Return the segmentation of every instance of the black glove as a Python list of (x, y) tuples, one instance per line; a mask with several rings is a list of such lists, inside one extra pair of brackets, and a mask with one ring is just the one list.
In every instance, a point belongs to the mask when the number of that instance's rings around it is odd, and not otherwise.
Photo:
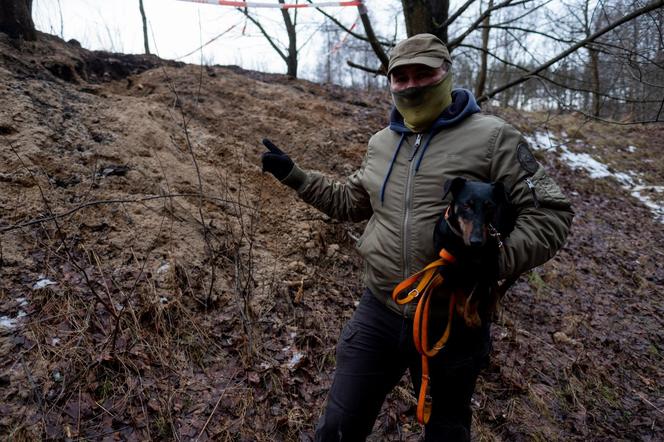
[(274, 175), (277, 179), (281, 181), (288, 176), (294, 167), (294, 163), (287, 154), (282, 151), (268, 139), (264, 138), (262, 142), (269, 151), (262, 154), (261, 161), (262, 159), (262, 168), (263, 172), (269, 172)]

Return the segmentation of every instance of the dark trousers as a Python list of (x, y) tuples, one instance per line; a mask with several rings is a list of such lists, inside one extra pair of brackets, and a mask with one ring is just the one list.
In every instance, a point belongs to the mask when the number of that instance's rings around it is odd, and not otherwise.
[[(421, 357), (415, 349), (412, 334), (412, 319), (401, 316), (390, 310), (366, 290), (353, 316), (343, 329), (337, 346), (335, 375), (327, 400), (326, 408), (316, 430), (316, 441), (364, 441), (371, 431), (386, 396), (397, 384), (408, 368), (417, 398), (421, 380)], [(433, 406), (430, 421), (425, 427), (425, 441), (466, 441), (470, 439), (471, 410), (470, 403), (479, 371), (486, 364), (490, 347), (489, 328), (488, 324), (478, 330), (467, 329), (460, 321), (455, 321), (447, 347), (429, 361), (431, 394)], [(441, 335), (445, 320), (437, 322), (440, 329), (432, 330), (430, 336), (436, 339)]]

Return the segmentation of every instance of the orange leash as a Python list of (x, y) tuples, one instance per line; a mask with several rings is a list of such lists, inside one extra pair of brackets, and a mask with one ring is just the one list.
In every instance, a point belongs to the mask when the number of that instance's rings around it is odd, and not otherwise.
[[(449, 300), (448, 320), (443, 335), (430, 349), (429, 344), (428, 333), (431, 295), (434, 289), (445, 281), (439, 271), (440, 268), (455, 262), (455, 257), (443, 248), (439, 253), (440, 258), (400, 283), (393, 291), (392, 298), (396, 303), (401, 305), (406, 304), (419, 298), (414, 317), (413, 334), (415, 347), (422, 357), (422, 376), (417, 407), (417, 419), (422, 424), (426, 424), (431, 416), (432, 404), (430, 392), (430, 382), (428, 358), (435, 356), (445, 345), (449, 338), (452, 321), (452, 316), (456, 300), (456, 293), (451, 293)], [(418, 284), (404, 296), (400, 294), (416, 283)]]

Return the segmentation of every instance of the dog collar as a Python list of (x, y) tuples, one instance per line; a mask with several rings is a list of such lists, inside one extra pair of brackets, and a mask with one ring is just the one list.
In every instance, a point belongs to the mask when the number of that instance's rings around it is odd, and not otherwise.
[(451, 203), (447, 208), (445, 213), (444, 218), (448, 226), (453, 233), (457, 236), (461, 238), (463, 238), (463, 236), (459, 229), (453, 226), (449, 220), (450, 210), (452, 206)]

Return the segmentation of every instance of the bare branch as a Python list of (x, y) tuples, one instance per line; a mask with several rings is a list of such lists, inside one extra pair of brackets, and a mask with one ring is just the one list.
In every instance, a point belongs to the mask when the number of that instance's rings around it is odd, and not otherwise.
[(204, 43), (202, 45), (186, 54), (181, 56), (177, 58), (175, 58), (175, 60), (179, 60), (187, 57), (199, 51), (208, 45), (212, 43), (232, 30), (236, 25), (234, 25), (229, 28), (218, 34)]
[[(369, 39), (365, 36), (355, 32), (346, 26), (333, 16), (325, 11), (321, 8), (314, 8), (335, 24), (341, 29), (356, 39), (364, 41), (369, 42)], [(388, 47), (393, 47), (396, 43), (383, 40), (378, 40), (381, 45)], [(307, 0), (308, 3), (313, 3), (313, 0)]]
[[(506, 25), (512, 23), (516, 22), (533, 13), (539, 9), (542, 8), (553, 1), (554, 0), (548, 0), (536, 6), (535, 7), (526, 9), (526, 10), (527, 11), (520, 15), (519, 16), (513, 17), (506, 21), (501, 23)], [(511, 4), (510, 7), (513, 7), (519, 4), (517, 3), (515, 4)]]
[(664, 64), (658, 61), (640, 53), (635, 50), (614, 44), (607, 42), (604, 41), (600, 42), (593, 42), (592, 45), (597, 51), (611, 56), (617, 57), (618, 55), (603, 48), (609, 48), (618, 50), (626, 52), (629, 57), (634, 56), (640, 58), (658, 68), (664, 70)]
[[(489, 28), (494, 29), (517, 31), (519, 31), (542, 36), (549, 39), (563, 43), (572, 44), (578, 40), (565, 39), (540, 31), (534, 29), (530, 29), (517, 26), (508, 26), (500, 24), (496, 24), (494, 25), (490, 25)], [(483, 24), (476, 29), (484, 29), (485, 27)], [(460, 43), (459, 46), (463, 46)]]
[(355, 63), (350, 60), (347, 60), (347, 65), (350, 67), (354, 68), (370, 73), (377, 75), (385, 75), (385, 72), (382, 67), (375, 69), (377, 68), (370, 68), (365, 66), (359, 65)]
[[(102, 298), (98, 291), (96, 290), (91, 281), (86, 270), (79, 265), (66, 242), (66, 236), (63, 232), (56, 218), (54, 218), (55, 227), (57, 231), (61, 246), (67, 256), (68, 260), (72, 265), (83, 277), (89, 290), (93, 295), (113, 317), (115, 320), (118, 314), (108, 293), (108, 301)], [(10, 141), (9, 146), (21, 165), (28, 173), (34, 182), (38, 189), (44, 206), (49, 215), (53, 216), (53, 211), (41, 185), (34, 174), (25, 163)]]
[(540, 73), (559, 61), (565, 58), (574, 52), (594, 41), (603, 35), (623, 24), (660, 7), (664, 6), (664, 0), (655, 0), (647, 5), (613, 22), (557, 55), (538, 67), (527, 72), (520, 77), (501, 86), (478, 98), (479, 102), (485, 101), (503, 91), (526, 81), (530, 78), (536, 77)]
[(490, 8), (488, 8), (459, 36), (453, 40), (449, 42), (447, 46), (451, 51), (457, 46), (471, 33), (475, 30), (483, 23), (485, 18), (491, 14), (492, 12), (503, 8), (525, 4), (529, 3), (536, 0), (522, 0), (513, 4), (513, 0), (506, 0), (502, 2), (497, 4)]
[[(544, 89), (551, 98), (558, 103), (560, 107), (582, 115), (588, 120), (594, 120), (609, 124), (626, 126), (631, 125), (660, 123), (659, 117), (661, 113), (662, 107), (660, 107), (660, 111), (654, 120), (630, 121), (619, 121), (602, 118), (598, 116), (589, 114), (578, 109), (574, 109), (559, 100), (556, 94), (552, 93), (543, 82), (542, 84)], [(545, 78), (538, 77), (537, 79), (542, 82)], [(664, 100), (661, 105), (664, 106)]]
[[(626, 65), (627, 70), (632, 78), (638, 82), (654, 88), (660, 89), (664, 89), (664, 85), (652, 83), (647, 81), (643, 78), (643, 73), (641, 69), (638, 64), (634, 67), (629, 64)], [(634, 70), (638, 71), (638, 75), (634, 74)]]
[(475, 0), (468, 0), (467, 2), (460, 7), (450, 16), (441, 24), (436, 26), (438, 28), (442, 28), (447, 27), (455, 21), (471, 4), (475, 2)]
[[(484, 27), (482, 30), (482, 46), (483, 50), (481, 56), (480, 69), (475, 88), (475, 95), (478, 96), (484, 93), (487, 75), (488, 62), (487, 58), (488, 54), (488, 49), (490, 29), (490, 23), (491, 15), (487, 15), (484, 20)], [(493, 0), (489, 0), (488, 6), (489, 10), (493, 5)]]
[[(101, 205), (139, 203), (155, 200), (178, 197), (193, 197), (200, 198), (202, 194), (196, 193), (177, 193), (173, 194), (153, 195), (140, 198), (121, 198), (105, 200), (91, 201), (80, 205), (61, 213), (57, 213), (49, 212), (49, 216), (39, 218), (14, 225), (0, 228), (0, 234), (37, 224), (53, 221), (66, 217), (84, 209)], [(206, 195), (202, 195), (202, 199), (231, 204), (238, 204), (237, 202), (222, 198)], [(249, 205), (244, 207), (248, 209), (252, 209)]]
[[(466, 44), (465, 43), (458, 46), (461, 48), (467, 48), (478, 51), (483, 52), (505, 65), (518, 69), (524, 72), (528, 72), (529, 68), (523, 66), (509, 61), (497, 55), (493, 52), (477, 46)], [(593, 90), (573, 86), (559, 82), (542, 74), (537, 74), (532, 77), (535, 78), (540, 79), (559, 87), (576, 92), (593, 93)], [(600, 93), (599, 95), (605, 98), (626, 103), (659, 103), (661, 100), (636, 99), (634, 100), (616, 96), (605, 93)]]
[(257, 26), (260, 31), (266, 39), (272, 48), (277, 52), (284, 62), (288, 63), (288, 58), (286, 54), (280, 49), (258, 20), (253, 17), (248, 11), (247, 8), (235, 8), (239, 11), (245, 15), (253, 24)]
[(377, 39), (375, 34), (370, 20), (368, 14), (367, 8), (363, 4), (357, 7), (362, 22), (369, 42), (374, 52), (380, 61), (382, 65), (383, 72), (386, 73), (389, 62), (389, 59), (383, 48)]

